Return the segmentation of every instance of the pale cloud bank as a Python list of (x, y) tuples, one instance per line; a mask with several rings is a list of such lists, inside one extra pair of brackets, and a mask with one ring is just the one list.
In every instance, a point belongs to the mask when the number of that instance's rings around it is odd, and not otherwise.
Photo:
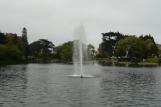
[(52, 41), (57, 45), (62, 43), (66, 41), (73, 40), (73, 31), (79, 24), (81, 22), (83, 23), (85, 28), (88, 42), (93, 44), (97, 47), (101, 40), (101, 33), (111, 31), (118, 31), (125, 34), (133, 34), (137, 35), (146, 34), (152, 34), (154, 37), (157, 43), (161, 43), (161, 21), (160, 23), (161, 15), (161, 0), (0, 0), (0, 30), (3, 32), (12, 32), (21, 35), (21, 29), (25, 26), (28, 30), (29, 35), (28, 36), (30, 42), (42, 38), (46, 38)]

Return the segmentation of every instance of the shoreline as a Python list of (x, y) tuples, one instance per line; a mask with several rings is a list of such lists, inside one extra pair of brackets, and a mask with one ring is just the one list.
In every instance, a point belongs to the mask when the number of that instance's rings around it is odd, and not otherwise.
[[(119, 62), (115, 63), (117, 62), (103, 61), (96, 61), (93, 63), (98, 63), (99, 65), (106, 66), (114, 66), (118, 67), (116, 66), (121, 67), (160, 67), (161, 65), (161, 64), (157, 63), (154, 63), (142, 62), (135, 64), (136, 63), (123, 62)], [(20, 62), (16, 63), (18, 62), (14, 63), (15, 62), (9, 63), (0, 63), (0, 66), (14, 65), (25, 64), (66, 64), (73, 65), (73, 63), (71, 62), (65, 62), (67, 63), (63, 62), (52, 61), (50, 62)]]
[(115, 63), (117, 62), (103, 61), (98, 61), (99, 64), (103, 66), (116, 66), (129, 67), (157, 67), (161, 66), (161, 64), (157, 63), (141, 62), (137, 63), (123, 62), (119, 62)]

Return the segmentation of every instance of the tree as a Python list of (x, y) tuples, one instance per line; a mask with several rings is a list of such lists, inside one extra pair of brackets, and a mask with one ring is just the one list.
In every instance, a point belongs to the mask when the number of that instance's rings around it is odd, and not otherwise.
[(60, 52), (61, 61), (66, 62), (71, 62), (72, 61), (73, 51), (73, 42), (69, 41), (69, 42), (63, 44), (61, 48), (61, 54)]
[(42, 59), (44, 61), (48, 61), (51, 56), (52, 53), (55, 46), (52, 42), (45, 39), (41, 39), (39, 40), (34, 42), (30, 44), (30, 47), (31, 53), (34, 57)]
[(156, 56), (158, 56), (159, 50), (155, 42), (153, 37), (150, 35), (147, 35), (143, 36), (138, 37), (143, 41), (145, 42), (146, 46), (146, 51), (145, 58)]
[[(115, 54), (117, 57), (121, 57), (122, 58), (126, 56), (130, 59), (131, 62), (136, 62), (136, 63), (140, 61), (142, 61), (142, 60), (144, 57), (146, 50), (146, 46), (145, 42), (138, 38), (134, 36), (130, 36), (132, 37), (127, 37), (117, 42), (115, 50)], [(129, 53), (128, 54), (128, 55), (125, 54)]]
[(63, 44), (56, 47), (55, 48), (54, 58), (62, 62), (68, 63), (66, 62), (71, 62), (73, 57), (73, 43), (74, 45), (73, 41), (68, 41), (70, 42), (63, 43)]
[(44, 61), (48, 60), (48, 56), (49, 57), (51, 52), (53, 51), (54, 45), (52, 42), (45, 39), (40, 39), (39, 42), (40, 40), (40, 44), (42, 47), (42, 51), (41, 49), (43, 59)]
[(0, 32), (0, 44), (5, 44), (6, 42), (6, 38), (5, 34)]
[(61, 52), (62, 46), (58, 46), (54, 48), (55, 52), (53, 57), (55, 58), (53, 59), (61, 60)]
[(87, 47), (87, 50), (89, 58), (94, 59), (95, 53), (95, 47), (91, 44), (90, 43)]
[(22, 50), (23, 48), (23, 53), (26, 60), (27, 61), (28, 60), (29, 50), (29, 46), (27, 36), (27, 29), (24, 27), (22, 31), (22, 48), (23, 46)]
[(27, 33), (27, 29), (24, 27), (22, 31), (22, 40), (25, 45), (28, 45)]
[(118, 32), (110, 32), (106, 33), (102, 33), (103, 39), (102, 37), (102, 42), (99, 46), (99, 53), (100, 55), (98, 56), (105, 57), (111, 57), (112, 56), (114, 51), (115, 45), (118, 41), (124, 38), (124, 35)]
[(23, 58), (22, 60), (22, 52), (18, 49), (16, 45), (12, 45), (6, 44), (8, 45), (0, 45), (0, 63), (4, 63), (8, 64), (10, 63), (14, 63), (17, 62), (15, 63), (22, 62)]

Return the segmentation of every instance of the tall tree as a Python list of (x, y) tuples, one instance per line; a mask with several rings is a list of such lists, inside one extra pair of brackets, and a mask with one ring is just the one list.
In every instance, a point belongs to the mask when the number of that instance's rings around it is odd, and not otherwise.
[(24, 27), (22, 31), (22, 39), (23, 53), (26, 61), (27, 61), (29, 53), (29, 46), (27, 36), (27, 29)]
[(73, 42), (69, 41), (69, 42), (63, 44), (61, 49), (60, 58), (61, 56), (61, 61), (66, 62), (71, 62), (72, 61), (73, 49)]
[(55, 48), (55, 59), (57, 59), (58, 60), (66, 63), (67, 62), (71, 62), (72, 61), (73, 53), (73, 41), (68, 41), (70, 42), (63, 43), (63, 44), (56, 47)]
[(50, 56), (51, 51), (53, 51), (54, 45), (52, 42), (45, 39), (40, 39), (40, 43), (42, 46), (42, 51), (43, 59), (44, 61), (48, 60), (49, 54)]
[(123, 38), (124, 38), (124, 35), (118, 32), (110, 32), (106, 33), (102, 33), (103, 38), (102, 36), (102, 42), (99, 46), (99, 52), (100, 56), (105, 57), (111, 57), (112, 56), (114, 51), (115, 45), (117, 42), (118, 41)]
[(41, 39), (39, 40), (34, 42), (30, 44), (30, 46), (31, 52), (34, 57), (42, 59), (44, 62), (49, 60), (50, 57), (52, 53), (55, 46), (54, 45), (52, 42), (45, 39)]
[(146, 50), (146, 46), (145, 42), (134, 36), (130, 36), (132, 37), (128, 37), (121, 40), (117, 42), (115, 50), (115, 55), (118, 57), (122, 57), (120, 58), (127, 57), (129, 58), (131, 62), (137, 62), (142, 61), (143, 57), (144, 58)]
[(146, 48), (146, 52), (145, 57), (148, 58), (146, 57), (158, 56), (159, 52), (159, 50), (155, 42), (153, 37), (150, 35), (146, 35), (144, 36), (140, 36), (139, 38), (144, 41), (147, 46)]
[(96, 53), (95, 48), (92, 44), (89, 44), (87, 47), (88, 56), (90, 59), (94, 59), (95, 55), (95, 51)]
[(5, 34), (0, 32), (0, 44), (5, 44), (6, 42), (6, 38)]

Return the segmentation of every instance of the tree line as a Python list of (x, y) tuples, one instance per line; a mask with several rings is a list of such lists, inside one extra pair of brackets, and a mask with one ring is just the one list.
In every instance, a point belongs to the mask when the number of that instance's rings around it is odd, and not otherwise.
[[(0, 64), (20, 63), (35, 62), (66, 62), (64, 63), (72, 62), (73, 51), (73, 47), (74, 41), (69, 41), (60, 45), (56, 46), (50, 41), (46, 39), (40, 39), (29, 44), (28, 41), (27, 36), (28, 36), (26, 28), (23, 28), (21, 37), (16, 34), (8, 33), (4, 33), (0, 32)], [(125, 35), (121, 33), (117, 32), (109, 32), (105, 33), (102, 33), (102, 41), (99, 45), (99, 47), (97, 51), (94, 46), (92, 44), (88, 44), (87, 47), (87, 52), (90, 60), (91, 59), (97, 59), (101, 58), (104, 59), (109, 58), (109, 59), (113, 57), (117, 59), (118, 61), (125, 60), (131, 62), (139, 62), (149, 58), (159, 57), (159, 50), (156, 43), (155, 44), (154, 38), (150, 35), (143, 35), (139, 36), (131, 35)]]
[(117, 58), (118, 62), (120, 60), (125, 60), (131, 62), (137, 63), (142, 61), (148, 58), (160, 57), (159, 56), (159, 50), (156, 43), (155, 43), (154, 39), (150, 34), (148, 35), (143, 35), (139, 36), (133, 35), (125, 35), (118, 32), (109, 32), (107, 33), (102, 33), (103, 39), (102, 37), (102, 42), (99, 46), (99, 54), (97, 54), (97, 57), (100, 58), (109, 58), (113, 57)]
[[(25, 62), (26, 58), (27, 55), (28, 57), (28, 42), (25, 40), (27, 40), (26, 35), (18, 36), (17, 34), (9, 33), (4, 33), (0, 32), (0, 64), (9, 64), (16, 63)], [(23, 32), (25, 32), (26, 28), (25, 29), (24, 27)]]
[[(74, 41), (69, 41), (60, 45), (56, 46), (50, 41), (46, 39), (40, 39), (29, 44), (27, 36), (28, 36), (26, 28), (23, 28), (21, 37), (16, 34), (10, 33), (0, 33), (0, 64), (10, 64), (19, 63), (38, 62), (58, 62), (62, 62), (67, 63), (72, 62), (73, 51), (73, 47)], [(94, 50), (94, 46), (90, 44), (89, 43), (88, 50), (90, 50), (89, 55), (90, 56), (92, 56), (92, 53), (90, 53)]]

